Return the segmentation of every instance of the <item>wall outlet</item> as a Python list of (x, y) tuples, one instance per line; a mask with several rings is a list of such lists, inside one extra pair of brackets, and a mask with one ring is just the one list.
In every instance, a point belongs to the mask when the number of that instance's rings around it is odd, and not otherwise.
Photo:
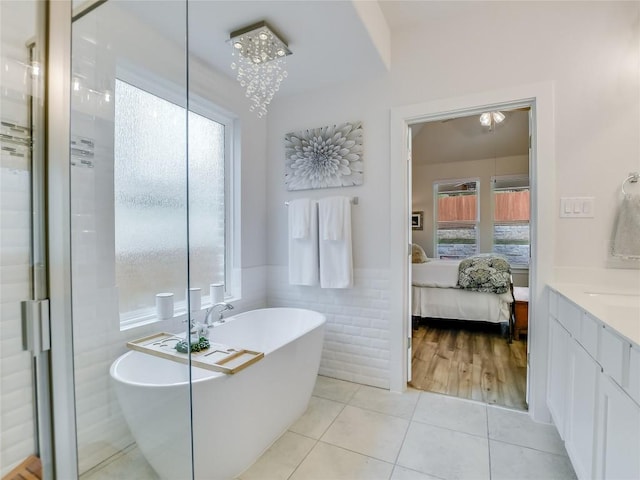
[(560, 218), (594, 218), (595, 201), (595, 197), (561, 197), (560, 206)]

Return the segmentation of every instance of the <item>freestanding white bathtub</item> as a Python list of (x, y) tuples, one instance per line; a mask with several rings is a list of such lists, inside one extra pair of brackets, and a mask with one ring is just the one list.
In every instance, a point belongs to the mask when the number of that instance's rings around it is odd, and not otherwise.
[(264, 358), (236, 374), (229, 375), (191, 367), (192, 393), (189, 387), (189, 366), (136, 351), (125, 353), (113, 363), (110, 370), (119, 404), (140, 450), (160, 477), (169, 480), (191, 479), (191, 435), (193, 435), (193, 471), (196, 479), (231, 479), (244, 471), (306, 410), (318, 372), (323, 339), (325, 316), (314, 311), (290, 308), (258, 309), (229, 317), (226, 322), (210, 330), (210, 341), (265, 353)]

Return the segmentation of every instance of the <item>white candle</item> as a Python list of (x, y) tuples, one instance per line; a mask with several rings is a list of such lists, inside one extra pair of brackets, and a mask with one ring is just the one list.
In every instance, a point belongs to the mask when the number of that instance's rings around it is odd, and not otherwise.
[(189, 306), (191, 312), (196, 312), (201, 310), (201, 288), (191, 288), (188, 290), (189, 294), (189, 302), (190, 308)]
[(211, 304), (219, 303), (224, 301), (224, 284), (219, 283), (215, 284), (210, 284), (210, 298)]
[(157, 293), (156, 296), (156, 313), (158, 318), (164, 320), (173, 318), (174, 312), (174, 297), (173, 293)]

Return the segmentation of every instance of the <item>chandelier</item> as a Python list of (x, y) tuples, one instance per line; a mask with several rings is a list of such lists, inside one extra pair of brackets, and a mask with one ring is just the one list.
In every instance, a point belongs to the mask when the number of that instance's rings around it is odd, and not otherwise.
[(256, 112), (258, 117), (262, 118), (267, 112), (267, 107), (278, 90), (283, 79), (287, 77), (287, 73), (285, 69), (285, 57), (292, 53), (285, 42), (274, 31), (267, 23), (263, 21), (235, 31), (230, 33), (230, 40), (233, 58), (231, 68), (237, 71), (237, 79), (245, 91), (245, 95), (251, 102), (250, 111)]
[(505, 120), (505, 116), (502, 112), (498, 111), (494, 111), (492, 112), (485, 112), (481, 114), (479, 120), (481, 125), (485, 127), (489, 127), (489, 130), (492, 130), (496, 125), (501, 123)]

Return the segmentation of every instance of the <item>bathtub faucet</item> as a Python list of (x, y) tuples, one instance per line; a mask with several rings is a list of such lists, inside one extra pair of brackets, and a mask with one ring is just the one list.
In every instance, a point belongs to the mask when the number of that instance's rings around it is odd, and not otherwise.
[(205, 326), (210, 327), (214, 325), (210, 318), (213, 312), (218, 309), (218, 322), (224, 322), (223, 316), (223, 312), (229, 310), (233, 310), (233, 305), (225, 302), (219, 302), (209, 307), (206, 311), (203, 322)]

